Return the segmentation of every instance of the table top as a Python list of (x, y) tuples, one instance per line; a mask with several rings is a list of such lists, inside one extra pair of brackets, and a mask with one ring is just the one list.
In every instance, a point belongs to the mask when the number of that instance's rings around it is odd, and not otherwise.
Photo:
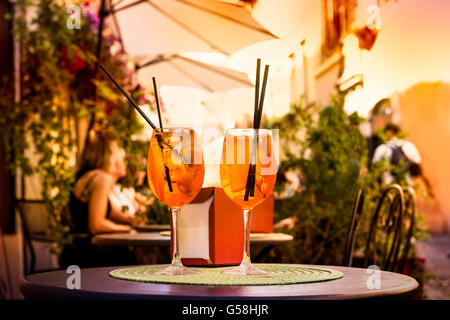
[(151, 224), (147, 225), (136, 225), (132, 227), (139, 232), (150, 232), (161, 231), (170, 230), (170, 225), (168, 224), (163, 225), (161, 224)]
[[(92, 238), (92, 243), (98, 245), (158, 245), (162, 246), (166, 245), (170, 245), (170, 236), (165, 234), (164, 232), (140, 232), (136, 233), (117, 233), (101, 234), (97, 235)], [(294, 238), (290, 235), (281, 233), (250, 233), (250, 244), (266, 245), (285, 244), (291, 242)]]
[(71, 275), (62, 270), (30, 275), (21, 279), (20, 289), (25, 298), (58, 299), (137, 299), (141, 300), (152, 299), (265, 299), (350, 299), (377, 298), (399, 298), (406, 299), (415, 297), (418, 291), (419, 286), (416, 280), (408, 276), (392, 272), (380, 271), (379, 276), (379, 289), (368, 287), (369, 277), (374, 276), (373, 272), (369, 273), (366, 269), (334, 266), (298, 265), (305, 267), (330, 268), (343, 272), (344, 278), (323, 282), (283, 285), (255, 286), (220, 286), (186, 285), (151, 283), (136, 282), (116, 279), (109, 276), (109, 272), (118, 267), (112, 267), (81, 269), (81, 289), (67, 289), (67, 280)]

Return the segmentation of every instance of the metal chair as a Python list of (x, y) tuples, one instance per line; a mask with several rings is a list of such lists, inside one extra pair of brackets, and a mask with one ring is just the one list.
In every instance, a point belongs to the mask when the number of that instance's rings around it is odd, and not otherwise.
[[(366, 244), (363, 266), (366, 267), (370, 264), (380, 264), (381, 269), (392, 271), (403, 272), (403, 271), (408, 260), (408, 256), (412, 241), (415, 223), (416, 193), (412, 187), (408, 187), (403, 189), (398, 185), (391, 185), (384, 190), (378, 202), (375, 213), (371, 221), (370, 228)], [(358, 190), (354, 204), (349, 228), (347, 234), (345, 248), (342, 263), (343, 266), (352, 266), (353, 260), (353, 254), (357, 228), (361, 218), (364, 201), (364, 195), (362, 190)], [(384, 242), (380, 252), (380, 242), (377, 243), (377, 233), (384, 235)], [(381, 213), (384, 204), (387, 204), (388, 216), (382, 218)]]
[(403, 272), (408, 258), (409, 250), (410, 250), (415, 226), (416, 201), (416, 195), (415, 191), (412, 187), (408, 187), (404, 189), (405, 199), (405, 206), (402, 220), (403, 224), (402, 228), (407, 231), (406, 236), (402, 244), (403, 248), (402, 255), (396, 270), (399, 272)]
[[(366, 267), (370, 265), (377, 265), (383, 270), (390, 271), (394, 271), (396, 267), (402, 238), (402, 229), (405, 204), (404, 194), (402, 189), (399, 185), (395, 184), (385, 188), (378, 202), (375, 213), (371, 219), (369, 232), (366, 243), (365, 250), (365, 259), (364, 264)], [(387, 203), (387, 214), (382, 214), (382, 210)]]
[[(36, 267), (36, 251), (32, 242), (55, 243), (55, 239), (46, 235), (46, 231), (48, 226), (48, 213), (44, 202), (40, 200), (16, 200), (16, 207), (19, 213), (21, 219), (24, 238), (23, 254), (24, 256), (24, 275), (32, 274), (37, 272)], [(27, 262), (29, 258), (31, 262)], [(38, 271), (44, 271), (43, 269)]]
[(342, 265), (350, 267), (352, 265), (356, 231), (361, 217), (364, 201), (364, 197), (363, 190), (359, 189), (356, 195), (349, 227), (346, 238), (345, 248), (342, 263)]

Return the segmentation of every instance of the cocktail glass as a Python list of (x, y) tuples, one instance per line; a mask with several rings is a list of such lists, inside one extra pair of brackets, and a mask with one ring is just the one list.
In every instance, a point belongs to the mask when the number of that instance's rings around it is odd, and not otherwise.
[(225, 273), (246, 275), (267, 273), (252, 265), (250, 257), (250, 245), (249, 240), (251, 214), (253, 209), (271, 194), (276, 181), (277, 167), (277, 150), (274, 142), (272, 130), (263, 129), (230, 129), (226, 131), (224, 140), (220, 168), (220, 175), (222, 187), (229, 198), (243, 209), (244, 219), (244, 249), (242, 262), (239, 266), (229, 269), (224, 270)]
[(200, 139), (194, 130), (189, 128), (166, 128), (154, 130), (151, 138), (148, 159), (147, 173), (150, 187), (157, 198), (171, 208), (172, 220), (173, 228), (171, 234), (173, 246), (172, 262), (168, 267), (157, 272), (158, 274), (175, 275), (181, 275), (198, 273), (196, 270), (183, 266), (181, 260), (179, 250), (179, 213), (182, 206), (192, 201), (201, 189), (203, 182), (205, 171), (201, 143)]

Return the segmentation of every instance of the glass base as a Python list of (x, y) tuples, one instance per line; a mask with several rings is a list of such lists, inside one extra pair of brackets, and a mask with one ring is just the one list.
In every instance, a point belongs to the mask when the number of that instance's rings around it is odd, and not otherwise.
[(188, 275), (200, 273), (198, 272), (200, 271), (189, 268), (188, 268), (182, 265), (169, 265), (169, 266), (161, 270), (154, 273), (154, 274), (159, 275)]
[(227, 274), (238, 275), (259, 275), (268, 274), (268, 272), (266, 271), (261, 270), (257, 268), (251, 264), (245, 264), (247, 265), (242, 265), (229, 269), (224, 270), (223, 273)]

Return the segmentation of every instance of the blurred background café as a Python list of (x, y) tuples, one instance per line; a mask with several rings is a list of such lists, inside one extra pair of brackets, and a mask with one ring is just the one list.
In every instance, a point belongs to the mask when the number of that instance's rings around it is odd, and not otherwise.
[[(62, 269), (74, 264), (84, 267), (169, 263), (170, 247), (155, 240), (155, 245), (110, 245), (94, 239), (100, 235), (154, 233), (163, 238), (171, 223), (168, 207), (156, 198), (147, 182), (147, 158), (152, 130), (99, 68), (100, 61), (154, 123), (159, 123), (152, 77), (157, 77), (162, 120), (165, 127), (191, 127), (201, 132), (206, 173), (202, 188), (220, 187), (218, 164), (226, 128), (252, 128), (256, 58), (270, 65), (261, 128), (279, 129), (279, 166), (273, 198), (263, 203), (254, 216), (252, 232), (286, 234), (291, 241), (251, 251), (259, 262), (343, 265), (358, 189), (365, 195), (355, 236), (353, 266), (365, 267), (362, 261), (371, 220), (384, 186), (395, 183), (412, 193), (403, 219), (412, 218), (402, 234), (409, 249), (394, 271), (413, 276), (421, 285), (421, 299), (450, 299), (450, 71), (450, 1), (444, 0), (107, 0), (3, 0), (0, 7), (0, 299), (22, 299), (19, 284), (21, 277), (38, 272)], [(185, 253), (195, 250), (185, 244)], [(232, 204), (218, 201), (224, 208)]]

